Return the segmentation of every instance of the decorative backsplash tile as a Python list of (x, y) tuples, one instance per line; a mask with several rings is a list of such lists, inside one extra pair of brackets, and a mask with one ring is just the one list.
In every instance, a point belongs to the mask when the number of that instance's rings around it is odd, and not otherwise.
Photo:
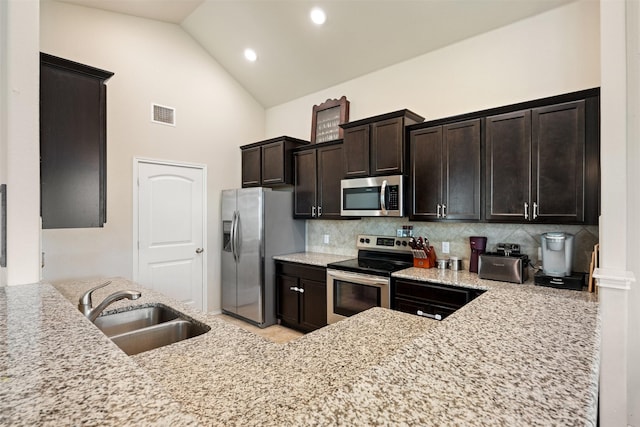
[[(312, 220), (306, 222), (307, 234), (306, 251), (327, 253), (357, 256), (356, 239), (358, 234), (369, 234), (391, 236), (396, 236), (396, 230), (405, 225), (412, 225), (414, 236), (427, 236), (439, 257), (458, 256), (467, 261), (470, 255), (469, 236), (484, 236), (488, 238), (487, 251), (494, 251), (497, 243), (520, 243), (522, 253), (527, 253), (534, 263), (538, 263), (538, 249), (541, 244), (540, 234), (551, 231), (563, 231), (574, 235), (574, 250), (573, 271), (588, 272), (593, 246), (598, 243), (599, 233), (597, 226), (520, 224), (411, 222), (406, 219), (392, 219), (364, 218), (359, 220)], [(450, 254), (442, 255), (442, 244), (445, 240), (450, 243)], [(324, 243), (325, 235), (329, 235), (329, 243)]]

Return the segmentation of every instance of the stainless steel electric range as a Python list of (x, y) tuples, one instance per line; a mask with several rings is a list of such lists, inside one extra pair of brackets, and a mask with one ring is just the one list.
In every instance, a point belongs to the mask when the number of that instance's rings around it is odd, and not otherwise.
[(327, 323), (333, 323), (373, 307), (378, 307), (390, 308), (390, 285), (392, 273), (413, 266), (413, 258), (412, 251), (409, 245), (410, 237), (397, 237), (366, 235), (357, 235), (358, 258), (327, 264)]

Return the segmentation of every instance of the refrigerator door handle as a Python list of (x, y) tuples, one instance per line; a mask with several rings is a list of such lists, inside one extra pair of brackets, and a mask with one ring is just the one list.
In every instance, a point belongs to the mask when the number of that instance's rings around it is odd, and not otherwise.
[(230, 234), (230, 241), (231, 251), (235, 262), (236, 261), (237, 263), (237, 260), (235, 244), (236, 243), (235, 239), (236, 231), (235, 233), (236, 219), (237, 211), (234, 211), (233, 214), (231, 227)]
[(241, 212), (237, 211), (234, 214), (234, 218), (233, 231), (234, 229), (233, 237), (234, 245), (233, 243), (234, 257), (237, 263), (238, 261), (239, 263), (240, 253), (239, 234), (238, 230), (240, 219), (240, 213)]

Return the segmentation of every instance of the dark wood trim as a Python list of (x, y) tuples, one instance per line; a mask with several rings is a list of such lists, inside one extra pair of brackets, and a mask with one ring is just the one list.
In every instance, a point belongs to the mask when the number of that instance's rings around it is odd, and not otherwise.
[(529, 109), (568, 102), (597, 97), (600, 95), (600, 87), (588, 89), (529, 101), (468, 113), (432, 120), (408, 126), (407, 131), (409, 131), (466, 120), (479, 118), (481, 119), (488, 116), (498, 115), (520, 110), (524, 110)]
[(104, 70), (55, 56), (41, 52), (40, 53), (40, 58), (41, 64), (44, 64), (74, 72), (81, 74), (85, 74), (95, 78), (102, 79), (104, 82), (114, 75), (115, 73)]
[(319, 143), (314, 144), (306, 146), (299, 147), (292, 150), (293, 153), (314, 149), (326, 147), (334, 145), (342, 144), (343, 143), (343, 139), (339, 139), (335, 140)]
[(363, 125), (395, 118), (400, 117), (405, 117), (408, 121), (412, 121), (418, 123), (422, 122), (425, 118), (407, 109), (403, 109), (397, 111), (391, 112), (354, 121), (340, 125), (341, 129), (346, 129), (354, 127)]
[(302, 145), (307, 145), (311, 142), (287, 136), (281, 136), (279, 137), (273, 138), (252, 143), (241, 146), (238, 148), (243, 149), (252, 148), (272, 143), (282, 141), (287, 142), (291, 142)]

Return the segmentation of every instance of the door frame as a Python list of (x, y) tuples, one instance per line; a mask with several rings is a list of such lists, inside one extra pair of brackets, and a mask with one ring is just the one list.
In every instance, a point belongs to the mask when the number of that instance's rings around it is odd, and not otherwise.
[(133, 156), (133, 172), (132, 187), (133, 199), (132, 244), (133, 266), (133, 281), (137, 283), (139, 275), (139, 225), (138, 221), (139, 207), (138, 193), (139, 175), (139, 165), (142, 163), (197, 169), (201, 170), (203, 175), (202, 192), (203, 201), (202, 208), (203, 210), (202, 215), (203, 221), (202, 228), (203, 238), (202, 242), (204, 251), (202, 254), (202, 278), (203, 284), (202, 289), (203, 313), (208, 313), (208, 302), (207, 298), (208, 292), (208, 255), (207, 232), (207, 166), (202, 164), (154, 159)]

